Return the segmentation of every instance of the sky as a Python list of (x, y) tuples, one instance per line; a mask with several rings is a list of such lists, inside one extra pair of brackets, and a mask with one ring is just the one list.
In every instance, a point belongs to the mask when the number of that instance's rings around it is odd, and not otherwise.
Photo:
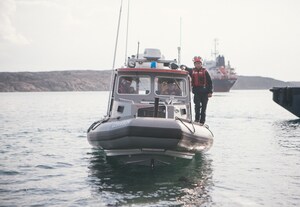
[[(178, 58), (177, 47), (181, 45), (181, 63), (193, 67), (192, 58), (199, 55), (205, 59), (211, 59), (214, 46), (214, 39), (218, 39), (217, 50), (235, 68), (238, 75), (268, 77), (286, 81), (300, 81), (300, 0), (294, 0), (134, 0), (130, 0), (129, 9), (127, 0), (0, 0), (0, 72), (78, 70), (105, 70), (112, 69), (120, 8), (122, 2), (120, 29), (117, 48), (115, 67), (123, 66), (127, 56), (137, 53), (138, 43), (141, 54), (145, 48), (159, 48), (167, 60)], [(127, 18), (129, 19), (127, 42), (127, 51), (126, 48)]]

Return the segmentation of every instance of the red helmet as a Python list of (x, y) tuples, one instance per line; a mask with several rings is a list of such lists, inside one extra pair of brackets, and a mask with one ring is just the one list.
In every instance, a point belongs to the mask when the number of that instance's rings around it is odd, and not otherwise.
[(199, 56), (195, 56), (193, 59), (194, 64), (196, 62), (201, 62), (202, 64), (202, 58)]

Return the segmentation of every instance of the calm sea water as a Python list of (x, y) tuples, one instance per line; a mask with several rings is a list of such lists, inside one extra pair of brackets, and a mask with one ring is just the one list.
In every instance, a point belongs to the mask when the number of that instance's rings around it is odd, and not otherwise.
[(152, 170), (147, 167), (135, 166), (119, 166), (113, 163), (107, 162), (102, 152), (91, 147), (88, 143), (86, 137), (86, 130), (92, 122), (101, 118), (106, 112), (108, 92), (60, 92), (24, 93), (0, 93), (0, 206), (231, 206), (300, 206), (300, 120), (273, 102), (271, 92), (267, 91), (232, 91), (228, 93), (217, 93), (209, 100), (207, 123), (215, 136), (214, 144), (210, 151), (197, 157), (190, 162), (179, 163), (175, 166), (161, 167)]

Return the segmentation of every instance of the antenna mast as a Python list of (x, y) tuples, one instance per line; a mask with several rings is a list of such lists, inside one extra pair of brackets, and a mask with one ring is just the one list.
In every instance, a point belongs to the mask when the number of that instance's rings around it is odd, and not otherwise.
[(129, 12), (130, 4), (130, 0), (128, 0), (128, 4), (127, 15), (127, 26), (126, 35), (126, 39), (125, 54), (125, 61), (124, 65), (126, 66), (127, 65), (127, 61), (128, 57), (127, 59), (127, 53), (128, 39), (129, 24)]
[(115, 63), (116, 55), (118, 40), (120, 24), (122, 10), (122, 6), (123, 0), (121, 0), (121, 4), (120, 8), (118, 24), (117, 31), (115, 46), (113, 62), (112, 72), (111, 76), (110, 89), (108, 105), (107, 110), (107, 115), (110, 116), (110, 112), (112, 107), (113, 101), (113, 93), (112, 91), (114, 87), (113, 85), (114, 81), (114, 76), (115, 78), (114, 73)]
[(137, 54), (136, 58), (137, 57), (138, 60), (139, 56), (139, 48), (140, 42), (138, 41)]
[(180, 32), (179, 47), (177, 48), (178, 50), (178, 63), (180, 66), (181, 62), (181, 36), (182, 26), (181, 28), (182, 24), (182, 19), (180, 16)]
[(121, 4), (120, 8), (119, 17), (117, 31), (115, 46), (114, 54), (113, 65), (112, 69), (116, 68), (115, 67), (116, 52), (117, 51), (118, 39), (119, 33), (120, 23), (122, 10), (122, 6), (123, 0), (121, 0)]

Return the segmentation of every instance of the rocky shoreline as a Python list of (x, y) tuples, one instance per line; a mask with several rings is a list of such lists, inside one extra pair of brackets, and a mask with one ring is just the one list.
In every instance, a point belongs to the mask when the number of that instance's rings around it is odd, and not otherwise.
[[(61, 71), (39, 72), (0, 72), (0, 92), (27, 92), (50, 91), (108, 91), (110, 86), (111, 76), (111, 70), (101, 70), (97, 71), (91, 70), (75, 70), (71, 71)], [(271, 88), (275, 86), (279, 87), (292, 86), (300, 86), (300, 82), (286, 82), (270, 78), (265, 77), (253, 76), (239, 76), (237, 81), (231, 90), (242, 90), (263, 89), (267, 89)]]

